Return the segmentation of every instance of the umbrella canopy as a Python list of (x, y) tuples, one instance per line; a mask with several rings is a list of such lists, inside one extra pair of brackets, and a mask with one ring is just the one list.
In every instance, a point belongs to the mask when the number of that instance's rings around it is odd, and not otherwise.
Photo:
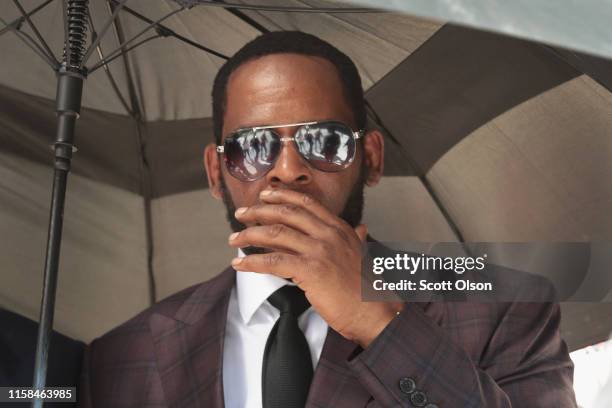
[[(172, 15), (143, 37), (152, 39), (88, 75), (75, 141), (78, 147), (68, 190), (55, 325), (60, 332), (87, 342), (176, 290), (212, 277), (226, 266), (234, 253), (225, 243), (230, 232), (222, 205), (209, 196), (201, 159), (204, 146), (213, 141), (210, 92), (214, 75), (227, 57), (264, 30), (299, 30), (315, 34), (346, 52), (357, 64), (365, 87), (373, 125), (386, 129), (386, 171), (380, 186), (366, 190), (365, 220), (373, 236), (382, 241), (608, 241), (612, 236), (612, 64), (605, 60), (544, 45), (396, 13), (304, 13), (229, 9), (199, 6)], [(49, 168), (55, 123), (55, 74), (10, 31), (0, 36), (0, 50), (4, 60), (0, 66), (0, 257), (3, 269), (0, 278), (0, 305), (33, 318), (38, 316), (51, 180)], [(175, 1), (130, 0), (121, 12), (87, 65), (93, 65), (153, 22), (180, 8)], [(573, 349), (607, 337), (612, 327), (611, 305), (578, 304), (564, 314), (564, 335)], [(60, 56), (63, 42), (61, 1), (52, 2), (31, 17), (55, 54)], [(92, 28), (102, 30), (118, 2), (91, 1)], [(262, 1), (241, 3), (267, 5), (353, 7), (321, 1)], [(4, 2), (0, 7), (0, 16), (8, 23), (20, 17), (18, 8)], [(26, 10), (33, 10), (42, 1), (21, 1)], [(35, 35), (25, 23), (20, 30)]]

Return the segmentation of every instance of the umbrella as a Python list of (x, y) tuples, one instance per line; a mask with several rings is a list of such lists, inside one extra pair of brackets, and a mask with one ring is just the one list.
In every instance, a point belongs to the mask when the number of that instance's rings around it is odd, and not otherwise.
[[(88, 37), (81, 52), (89, 67), (75, 139), (79, 149), (67, 201), (56, 327), (71, 336), (88, 341), (159, 299), (221, 271), (232, 254), (223, 244), (229, 232), (221, 205), (207, 196), (200, 156), (204, 145), (212, 139), (209, 96), (213, 75), (228, 56), (253, 37), (266, 30), (297, 29), (313, 33), (341, 48), (356, 61), (366, 88), (372, 124), (387, 130), (386, 174), (380, 187), (367, 191), (365, 219), (375, 237), (391, 241), (456, 241), (605, 240), (612, 236), (612, 221), (609, 216), (612, 199), (612, 134), (610, 62), (599, 57), (397, 13), (385, 13), (321, 1), (248, 1), (238, 7), (207, 1), (96, 1), (81, 9), (84, 2), (76, 1), (26, 1), (2, 4), (0, 48), (6, 59), (0, 67), (2, 206), (3, 263), (1, 305), (30, 316), (36, 315), (44, 239), (47, 212), (49, 145), (54, 143), (56, 70), (51, 54), (60, 57), (65, 35), (63, 16), (85, 14)], [(579, 305), (582, 314), (601, 323), (588, 325), (566, 312), (564, 335), (573, 349), (605, 337), (610, 332), (610, 308)], [(46, 265), (45, 303), (39, 349), (44, 349), (45, 332), (51, 327), (54, 286), (53, 270), (57, 270), (58, 245)], [(79, 76), (59, 74), (60, 94), (79, 94)], [(69, 157), (73, 138), (62, 135), (55, 152)], [(62, 120), (72, 124), (80, 107), (68, 103)], [(61, 220), (61, 191), (64, 180), (57, 181), (55, 219)], [(79, 25), (73, 26), (75, 47), (81, 47)], [(44, 366), (44, 353), (39, 353), (38, 364)], [(54, 222), (56, 237), (61, 224)]]

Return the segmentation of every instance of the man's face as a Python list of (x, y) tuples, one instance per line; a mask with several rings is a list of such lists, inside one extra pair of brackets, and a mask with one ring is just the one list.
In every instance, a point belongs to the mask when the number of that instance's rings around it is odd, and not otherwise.
[[(345, 123), (357, 130), (353, 114), (345, 99), (341, 81), (334, 66), (325, 59), (295, 54), (274, 54), (250, 61), (239, 67), (230, 77), (227, 87), (227, 99), (222, 134), (224, 138), (238, 128), (327, 120), (337, 120)], [(229, 174), (221, 159), (209, 151), (205, 159), (211, 191), (215, 197), (223, 199), (227, 207), (229, 220), (234, 231), (241, 230), (245, 227), (234, 218), (235, 208), (260, 204), (259, 193), (265, 189), (289, 189), (308, 194), (319, 201), (333, 213), (341, 217), (354, 226), (359, 223), (363, 204), (363, 186), (368, 168), (363, 160), (362, 149), (358, 147), (355, 160), (347, 169), (333, 173), (320, 171), (312, 167), (299, 153), (293, 143), (285, 143), (273, 168), (262, 178), (249, 182), (240, 181)], [(282, 137), (292, 137), (296, 127), (276, 129)]]

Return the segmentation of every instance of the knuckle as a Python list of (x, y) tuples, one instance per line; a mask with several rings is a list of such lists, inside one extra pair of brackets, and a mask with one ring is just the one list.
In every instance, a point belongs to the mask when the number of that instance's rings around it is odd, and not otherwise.
[(264, 258), (264, 264), (269, 267), (275, 266), (282, 261), (283, 257), (282, 254), (274, 253), (270, 254), (267, 254)]
[(309, 195), (306, 194), (302, 196), (302, 203), (306, 206), (313, 205), (315, 202), (314, 198)]
[(299, 207), (296, 206), (291, 204), (285, 204), (287, 205), (282, 205), (278, 207), (278, 212), (282, 215), (286, 216), (289, 215), (294, 214), (299, 211)]
[(284, 232), (285, 228), (286, 227), (282, 224), (275, 224), (270, 226), (267, 230), (269, 237), (274, 238), (278, 237), (280, 235)]

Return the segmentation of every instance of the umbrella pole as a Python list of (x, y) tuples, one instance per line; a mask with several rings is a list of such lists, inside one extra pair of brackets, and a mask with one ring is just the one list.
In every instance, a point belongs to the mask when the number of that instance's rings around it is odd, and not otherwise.
[[(55, 300), (63, 223), (63, 217), (68, 173), (70, 171), (72, 155), (75, 150), (73, 144), (75, 125), (79, 115), (81, 105), (82, 91), (84, 79), (83, 75), (62, 68), (58, 75), (58, 84), (56, 100), (56, 110), (58, 115), (56, 141), (54, 145), (55, 154), (54, 177), (44, 274), (43, 290), (40, 314), (33, 384), (34, 389), (41, 389), (45, 386), (50, 338), (53, 322)], [(42, 400), (35, 400), (32, 407), (42, 407)]]
[[(56, 140), (53, 147), (55, 153), (54, 166), (54, 178), (52, 192), (43, 285), (33, 380), (33, 388), (39, 390), (45, 388), (48, 363), (48, 356), (52, 331), (61, 243), (67, 181), (71, 166), (72, 155), (76, 150), (73, 144), (76, 121), (80, 113), (83, 87), (86, 71), (83, 67), (83, 57), (86, 51), (85, 47), (88, 10), (88, 0), (62, 0), (64, 15), (65, 43), (64, 52), (64, 60), (58, 71), (56, 102), (57, 122)], [(31, 407), (42, 408), (43, 399), (34, 399)]]

